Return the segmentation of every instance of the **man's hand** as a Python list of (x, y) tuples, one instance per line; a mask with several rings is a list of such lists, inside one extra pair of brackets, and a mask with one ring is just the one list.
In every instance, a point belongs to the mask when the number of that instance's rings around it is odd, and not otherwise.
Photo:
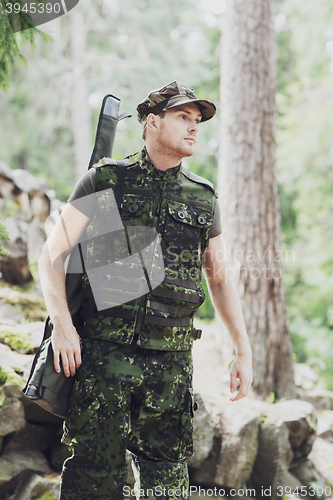
[(66, 377), (73, 376), (81, 364), (81, 340), (76, 330), (72, 324), (70, 327), (66, 327), (66, 331), (61, 327), (54, 327), (51, 340), (54, 356), (54, 367), (56, 372), (60, 373), (61, 369), (60, 364), (60, 358), (63, 367), (64, 373)]
[(241, 380), (240, 381), (240, 389), (238, 393), (232, 398), (230, 398), (231, 403), (239, 400), (248, 395), (252, 382), (252, 357), (251, 350), (248, 354), (244, 355), (237, 355), (235, 359), (231, 365), (230, 376), (230, 392), (233, 393), (236, 391), (237, 385), (237, 379)]

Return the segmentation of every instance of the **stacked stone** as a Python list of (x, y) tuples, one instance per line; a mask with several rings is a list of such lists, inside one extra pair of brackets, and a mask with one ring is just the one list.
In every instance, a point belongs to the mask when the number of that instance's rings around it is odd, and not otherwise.
[(0, 269), (3, 279), (10, 283), (17, 284), (25, 283), (32, 279), (28, 262), (37, 261), (46, 238), (44, 227), (45, 220), (49, 216), (51, 199), (55, 194), (51, 191), (47, 191), (45, 182), (36, 178), (26, 170), (12, 170), (4, 162), (0, 161), (0, 213), (6, 215), (5, 225), (10, 237), (10, 241), (4, 243), (4, 247), (10, 251), (10, 256), (0, 259)]

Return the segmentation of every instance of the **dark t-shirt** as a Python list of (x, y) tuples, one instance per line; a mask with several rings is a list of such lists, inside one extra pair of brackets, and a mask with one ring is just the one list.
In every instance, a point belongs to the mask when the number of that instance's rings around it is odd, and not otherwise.
[[(96, 172), (95, 168), (92, 168), (86, 172), (77, 183), (68, 201), (70, 203), (75, 201), (75, 207), (85, 215), (91, 219), (94, 212), (93, 197), (88, 197), (83, 200), (80, 204), (79, 199), (95, 193), (95, 184)], [(216, 205), (212, 225), (210, 230), (209, 237), (210, 238), (216, 237), (222, 233), (220, 210), (218, 202), (216, 202)], [(166, 172), (159, 171), (160, 175), (162, 175)]]

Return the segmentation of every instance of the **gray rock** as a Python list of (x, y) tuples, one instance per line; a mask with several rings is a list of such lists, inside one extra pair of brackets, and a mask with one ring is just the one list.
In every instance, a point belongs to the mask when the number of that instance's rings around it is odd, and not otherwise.
[(294, 459), (306, 457), (310, 453), (316, 435), (317, 425), (317, 414), (313, 405), (307, 401), (291, 400), (286, 401), (271, 406), (275, 416), (285, 422), (288, 429), (290, 442), (292, 447)]
[(10, 436), (10, 440), (7, 440), (4, 452), (6, 453), (15, 450), (32, 450), (43, 451), (52, 447), (55, 443), (60, 442), (60, 438), (57, 427), (33, 424), (26, 422), (25, 426)]
[(222, 444), (220, 454), (217, 460), (215, 475), (215, 485), (239, 489), (248, 480), (252, 471), (257, 453), (258, 445), (258, 438), (260, 418), (256, 413), (245, 405), (237, 406), (230, 403), (225, 409), (221, 415), (222, 429)]
[(27, 355), (12, 351), (10, 347), (0, 343), (0, 368), (8, 374), (8, 381), (12, 381), (16, 383), (19, 387), (23, 388), (23, 384), (22, 375), (23, 378), (27, 377), (30, 371), (30, 367), (33, 359), (33, 355)]
[(318, 420), (317, 435), (323, 437), (320, 435), (326, 432), (326, 431), (331, 430), (333, 431), (333, 411), (331, 410), (325, 410), (319, 415), (318, 416)]
[(7, 179), (12, 179), (12, 171), (10, 167), (2, 160), (0, 160), (0, 176), (2, 176)]
[(29, 500), (33, 497), (39, 497), (48, 492), (49, 494), (48, 498), (54, 498), (55, 500), (59, 498), (60, 488), (60, 477), (51, 480), (40, 476), (35, 473), (31, 472), (26, 474), (25, 474), (15, 491), (15, 500)]
[(21, 190), (25, 192), (32, 192), (30, 191), (39, 192), (39, 191), (43, 192), (46, 190), (45, 181), (40, 179), (36, 179), (31, 173), (26, 170), (20, 169), (16, 169), (11, 171), (11, 177), (15, 185)]
[(8, 398), (15, 399), (21, 399), (22, 397), (22, 391), (20, 387), (16, 384), (13, 382), (6, 382), (3, 387), (4, 393)]
[(203, 462), (208, 456), (212, 450), (213, 446), (214, 430), (214, 425), (206, 409), (200, 394), (195, 394), (194, 399), (198, 406), (197, 410), (194, 412), (193, 431), (193, 437), (194, 455), (187, 462), (190, 467), (200, 467)]
[(31, 281), (33, 278), (29, 269), (28, 254), (28, 248), (26, 243), (19, 238), (15, 241), (4, 242), (4, 246), (10, 253), (6, 256), (1, 258), (1, 271), (3, 279), (9, 283), (19, 285)]
[(17, 306), (15, 307), (8, 303), (0, 303), (0, 324), (5, 324), (10, 325), (12, 326), (16, 324), (21, 323), (24, 321), (24, 315), (21, 310)]
[(332, 493), (333, 491), (333, 443), (328, 442), (320, 437), (316, 437), (313, 447), (309, 456), (308, 457), (313, 464), (316, 470), (318, 470), (326, 480), (332, 487)]
[(317, 435), (323, 439), (328, 440), (328, 441), (333, 443), (333, 411), (331, 410), (325, 410), (325, 411), (321, 413), (318, 417), (318, 424)]
[(298, 478), (302, 485), (308, 485), (313, 482), (314, 482), (323, 489), (323, 495), (319, 497), (324, 500), (330, 497), (330, 495), (325, 495), (325, 491), (326, 481), (325, 477), (315, 468), (312, 462), (308, 459), (303, 459), (300, 463), (293, 467), (290, 471), (294, 476)]
[(321, 411), (326, 410), (333, 410), (333, 392), (322, 388), (315, 388), (311, 390), (306, 391), (299, 389), (298, 392), (298, 398), (309, 402), (313, 404), (315, 408)]
[(44, 473), (50, 473), (51, 471), (45, 457), (41, 452), (35, 451), (26, 451), (22, 452), (12, 451), (6, 454), (5, 454), (0, 457), (0, 488), (6, 483), (10, 481), (24, 471), (29, 470)]
[(255, 489), (260, 491), (264, 489), (270, 490), (270, 495), (272, 499), (276, 499), (281, 498), (278, 487), (283, 488), (287, 486), (294, 488), (302, 486), (300, 482), (293, 476), (289, 473), (288, 469), (293, 457), (292, 447), (289, 441), (289, 432), (286, 423), (282, 420), (273, 420), (265, 417), (260, 428), (259, 435), (259, 443), (258, 452), (250, 479), (250, 483)]
[(0, 408), (0, 436), (4, 436), (13, 432), (17, 431), (25, 426), (24, 407), (21, 401), (16, 399), (10, 401)]

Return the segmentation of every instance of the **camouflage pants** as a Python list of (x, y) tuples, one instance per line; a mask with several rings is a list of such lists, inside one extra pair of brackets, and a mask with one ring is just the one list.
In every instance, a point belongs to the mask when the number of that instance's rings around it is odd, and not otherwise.
[(84, 339), (83, 359), (74, 387), (69, 415), (65, 422), (63, 442), (70, 445), (73, 454), (64, 464), (62, 475), (61, 500), (121, 500), (129, 496), (129, 489), (126, 485), (127, 471), (125, 456), (127, 448), (133, 453), (136, 482), (136, 498), (157, 498), (172, 499), (187, 498), (188, 474), (185, 459), (192, 455), (192, 429), (193, 415), (192, 392), (192, 351), (173, 352), (142, 349), (135, 345), (121, 345), (106, 341)]

